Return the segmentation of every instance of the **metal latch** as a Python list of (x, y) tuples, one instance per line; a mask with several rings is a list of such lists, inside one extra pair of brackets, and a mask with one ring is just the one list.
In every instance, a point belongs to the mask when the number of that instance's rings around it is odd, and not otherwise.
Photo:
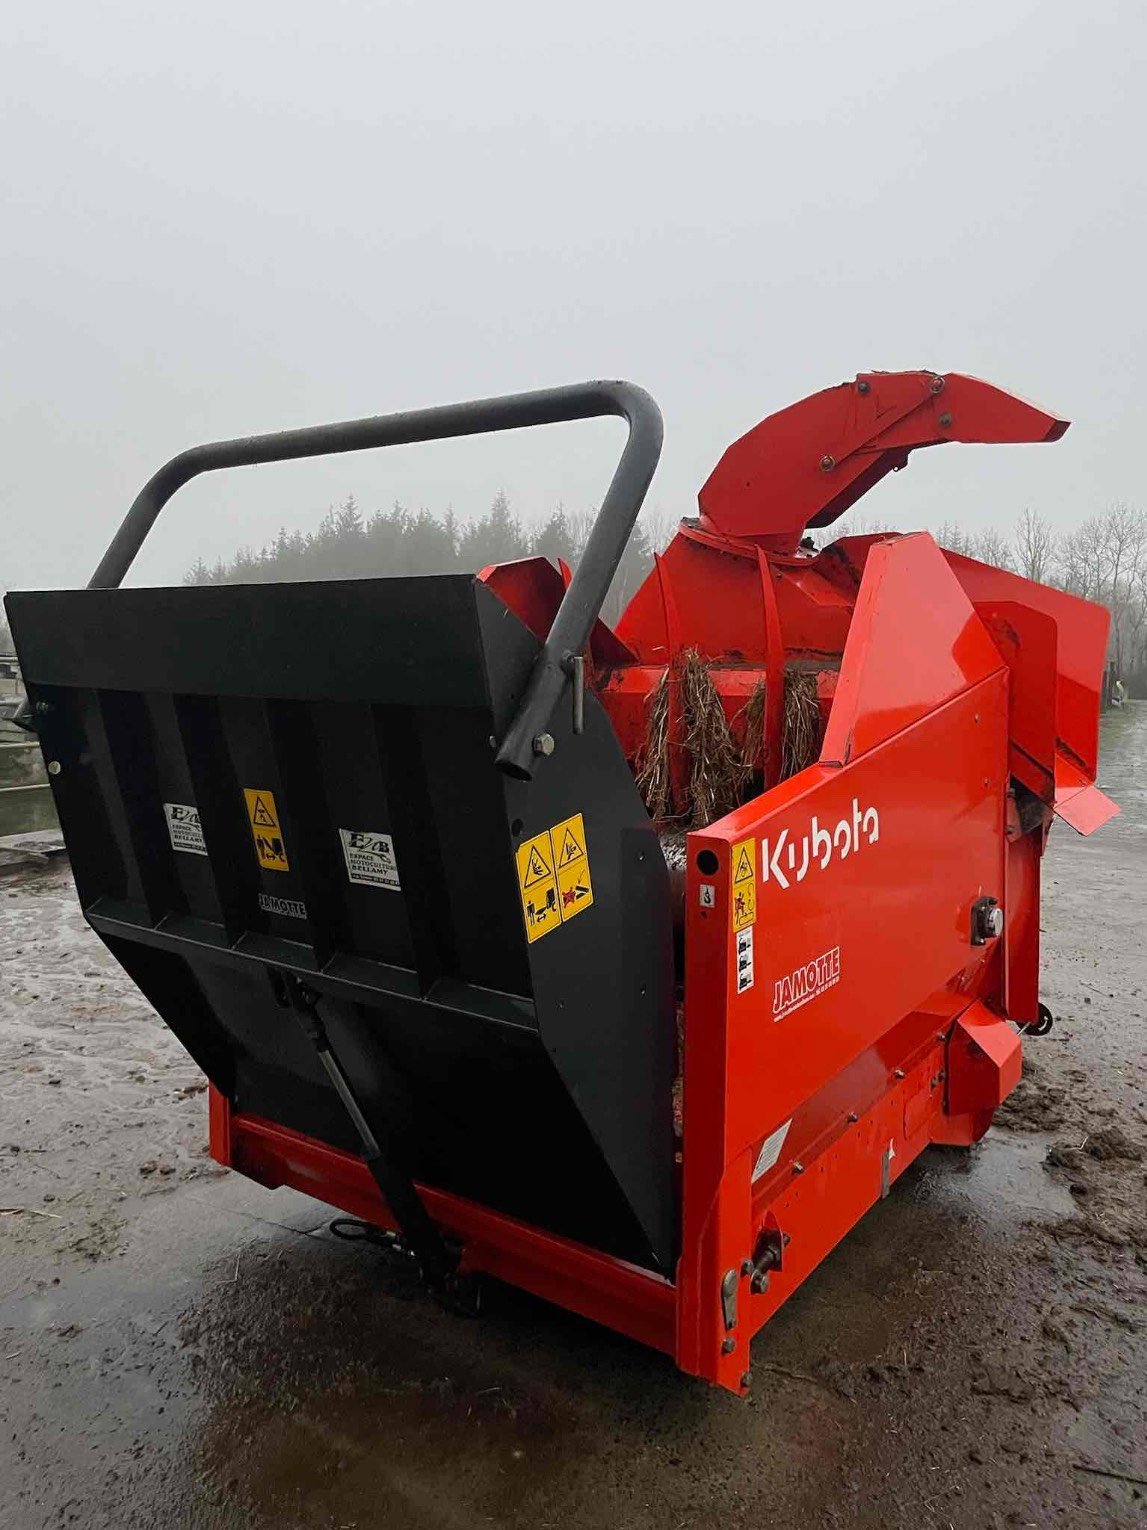
[(729, 1269), (725, 1274), (721, 1283), (721, 1300), (724, 1325), (727, 1331), (735, 1328), (737, 1321), (737, 1294), (740, 1275), (737, 1269)]

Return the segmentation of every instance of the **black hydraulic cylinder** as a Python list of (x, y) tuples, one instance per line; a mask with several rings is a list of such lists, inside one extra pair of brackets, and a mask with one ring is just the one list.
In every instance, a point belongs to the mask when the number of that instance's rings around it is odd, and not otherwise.
[(454, 1275), (458, 1262), (431, 1219), (411, 1178), (396, 1164), (393, 1143), (380, 1144), (376, 1128), (367, 1118), (334, 1052), (317, 1009), (318, 996), (290, 977), (284, 980), (287, 996), (362, 1144), (365, 1163), (420, 1266), (425, 1280), (431, 1287), (443, 1287)]

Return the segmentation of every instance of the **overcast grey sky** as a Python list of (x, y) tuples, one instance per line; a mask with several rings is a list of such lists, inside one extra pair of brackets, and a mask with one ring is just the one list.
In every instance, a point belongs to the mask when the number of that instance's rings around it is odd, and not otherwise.
[[(864, 368), (970, 370), (1068, 415), (1075, 425), (1059, 445), (923, 452), (864, 505), (899, 525), (1007, 522), (1029, 503), (1064, 525), (1116, 498), (1145, 503), (1147, 247), (1142, 158), (1147, 141), (1147, 7), (1108, 0), (870, 0), (865, 4), (497, 4), (204, 0), (178, 7), (147, 0), (56, 1), (9, 15), (0, 72), (1, 298), (6, 346), (0, 377), (0, 587), (84, 583), (137, 487), (169, 455), (199, 441), (598, 376), (627, 376), (652, 390), (667, 417), (666, 451), (648, 503), (665, 513), (692, 513), (696, 491), (726, 444), (768, 411)], [(624, 429), (610, 422), (210, 476), (183, 490), (165, 513), (133, 577), (155, 582), (316, 517), (352, 489), (367, 509), (394, 499), (481, 514), (500, 485), (526, 516), (596, 501)]]

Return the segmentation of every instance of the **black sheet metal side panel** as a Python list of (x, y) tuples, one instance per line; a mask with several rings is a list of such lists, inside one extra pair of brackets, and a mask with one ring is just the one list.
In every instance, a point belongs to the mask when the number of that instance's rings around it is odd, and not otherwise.
[[(607, 717), (587, 695), (585, 732), (575, 736), (565, 707), (551, 722), (557, 748), (528, 784), (500, 774), (491, 742), (505, 733), (539, 648), (536, 640), (483, 584), (466, 575), (312, 584), (11, 594), (8, 611), (39, 729), (76, 880), (87, 918), (214, 1082), (242, 1109), (353, 1150), (356, 1142), (294, 1019), (276, 1003), (267, 968), (303, 973), (322, 995), (331, 1038), (365, 1103), (398, 1124), (416, 1177), (628, 1258), (672, 1271), (677, 1242), (670, 1096), (676, 1056), (668, 883), (658, 845)], [(528, 945), (513, 858), (515, 846), (577, 813), (583, 814), (594, 904)], [(402, 884), (398, 892), (348, 881), (339, 828), (390, 834)], [(269, 871), (256, 859), (243, 788), (270, 790), (277, 805), (289, 865)], [(163, 803), (193, 803), (200, 815), (207, 855), (174, 852)]]

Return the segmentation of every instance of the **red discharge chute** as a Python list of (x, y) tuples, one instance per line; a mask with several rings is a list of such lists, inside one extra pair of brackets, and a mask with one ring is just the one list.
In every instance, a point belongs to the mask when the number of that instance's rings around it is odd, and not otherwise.
[(775, 551), (794, 550), (806, 528), (830, 525), (888, 472), (904, 467), (911, 450), (948, 441), (971, 443), (1016, 443), (1054, 441), (1062, 436), (1070, 423), (988, 383), (960, 373), (859, 373), (855, 380), (818, 392), (765, 418), (728, 448), (698, 495), (704, 525), (724, 535), (754, 540)]

